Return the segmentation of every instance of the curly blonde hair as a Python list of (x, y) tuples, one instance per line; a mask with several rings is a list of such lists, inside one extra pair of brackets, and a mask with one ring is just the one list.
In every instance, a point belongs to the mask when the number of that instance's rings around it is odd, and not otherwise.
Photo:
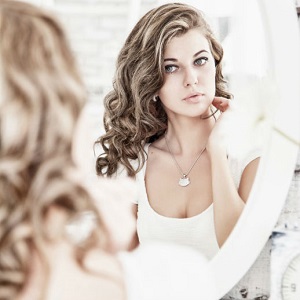
[(42, 255), (39, 245), (47, 236), (43, 226), (44, 218), (50, 206), (57, 205), (65, 210), (70, 217), (81, 211), (91, 210), (96, 211), (88, 191), (71, 177), (76, 168), (71, 156), (72, 142), (75, 125), (80, 112), (86, 100), (86, 92), (77, 69), (68, 41), (60, 24), (51, 14), (30, 4), (9, 0), (1, 0), (0, 5), (0, 63), (1, 67), (0, 82), (0, 245), (0, 300), (12, 300), (25, 287), (30, 273), (33, 249)]
[[(231, 98), (231, 94), (226, 91), (225, 81), (222, 74), (222, 66), (223, 48), (216, 39), (202, 12), (191, 6), (180, 3), (172, 3), (163, 5), (150, 11), (140, 19), (129, 35), (117, 59), (117, 66), (113, 84), (113, 90), (107, 94), (104, 100), (105, 111), (104, 116), (104, 128), (106, 133), (99, 138), (95, 144), (100, 144), (104, 152), (97, 157), (96, 170), (98, 175), (111, 176), (117, 172), (119, 165), (123, 165), (129, 176), (134, 177), (143, 166), (146, 159), (144, 148), (145, 143), (155, 141), (164, 133), (167, 127), (167, 116), (160, 102), (151, 101), (163, 84), (163, 56), (166, 45), (173, 37), (182, 35), (191, 29), (199, 28), (208, 41), (215, 61), (216, 69), (216, 96)], [(135, 169), (131, 163), (132, 159), (138, 161)]]

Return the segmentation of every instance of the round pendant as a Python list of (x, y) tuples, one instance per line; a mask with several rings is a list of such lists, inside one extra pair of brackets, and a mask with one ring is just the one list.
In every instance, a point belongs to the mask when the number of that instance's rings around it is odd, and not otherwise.
[(187, 177), (182, 177), (181, 179), (180, 177), (179, 184), (180, 186), (184, 187), (189, 185), (190, 183), (190, 179)]

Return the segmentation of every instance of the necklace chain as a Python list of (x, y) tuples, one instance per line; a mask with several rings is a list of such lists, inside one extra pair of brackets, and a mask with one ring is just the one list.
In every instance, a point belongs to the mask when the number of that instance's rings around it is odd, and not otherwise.
[[(206, 148), (204, 147), (200, 152), (200, 154), (199, 154), (194, 162), (186, 173), (183, 172), (174, 155), (170, 148), (165, 134), (165, 139), (166, 145), (171, 156), (176, 165), (178, 170), (182, 177), (181, 178), (179, 182), (179, 185), (183, 186), (185, 186), (189, 184), (190, 182), (189, 178), (187, 177), (199, 159)], [(184, 185), (180, 182), (182, 180), (187, 180), (187, 181)]]

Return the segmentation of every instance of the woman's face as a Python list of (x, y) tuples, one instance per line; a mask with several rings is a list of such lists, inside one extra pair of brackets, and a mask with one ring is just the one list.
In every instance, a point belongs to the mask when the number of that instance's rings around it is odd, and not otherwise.
[(215, 95), (215, 62), (207, 40), (199, 29), (192, 29), (183, 35), (172, 38), (166, 46), (164, 57), (164, 84), (158, 93), (169, 119), (173, 115), (177, 115), (191, 117), (196, 117), (208, 114), (209, 107), (212, 102)]

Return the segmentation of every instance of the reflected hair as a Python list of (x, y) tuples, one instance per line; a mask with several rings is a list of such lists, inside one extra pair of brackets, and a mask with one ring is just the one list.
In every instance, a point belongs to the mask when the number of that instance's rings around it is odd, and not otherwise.
[(95, 210), (89, 192), (72, 177), (76, 169), (71, 154), (73, 135), (77, 119), (86, 99), (86, 92), (77, 69), (69, 43), (59, 22), (49, 13), (30, 4), (9, 0), (1, 0), (0, 5), (0, 63), (1, 67), (0, 82), (0, 245), (0, 300), (14, 300), (25, 286), (31, 272), (32, 262), (32, 253), (35, 252), (42, 255), (40, 244), (48, 236), (44, 229), (44, 219), (50, 207), (58, 206), (64, 210), (70, 218), (80, 212), (87, 210)]
[[(96, 142), (103, 151), (97, 158), (96, 169), (98, 175), (105, 175), (109, 177), (118, 172), (120, 166), (125, 169), (130, 177), (134, 177), (144, 165), (146, 158), (144, 147), (146, 143), (155, 141), (167, 130), (167, 116), (160, 101), (152, 100), (162, 86), (164, 81), (163, 56), (167, 43), (173, 38), (184, 34), (191, 29), (197, 28), (206, 38), (215, 61), (216, 71), (215, 81), (216, 85), (216, 96), (231, 98), (231, 94), (226, 91), (226, 83), (222, 74), (222, 65), (223, 49), (221, 45), (216, 39), (202, 12), (191, 6), (180, 3), (173, 3), (160, 6), (151, 10), (142, 17), (130, 33), (118, 56), (116, 70), (113, 82), (113, 89), (104, 97), (104, 105), (105, 109), (103, 118), (105, 132)], [(131, 164), (134, 159), (138, 162), (135, 167)]]

